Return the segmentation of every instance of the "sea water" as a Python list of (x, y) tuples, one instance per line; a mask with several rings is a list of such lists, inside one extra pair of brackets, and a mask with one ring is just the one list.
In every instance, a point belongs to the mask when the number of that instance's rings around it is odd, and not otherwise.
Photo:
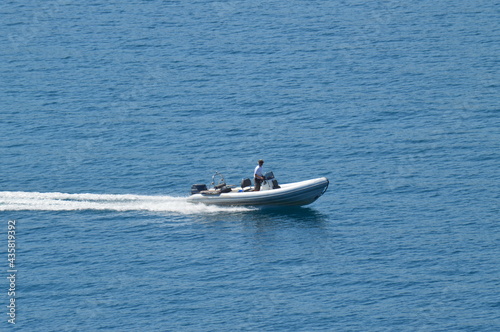
[[(4, 1), (0, 6), (0, 161), (0, 274), (0, 330), (10, 327), (26, 331), (499, 331), (500, 323), (499, 153), (500, 149), (500, 6), (493, 1), (202, 1)], [(326, 175), (331, 187), (318, 201), (306, 207), (268, 210), (248, 207), (216, 207), (187, 203), (191, 183), (210, 183), (213, 172), (220, 171), (232, 185), (250, 176), (259, 158), (282, 184)]]

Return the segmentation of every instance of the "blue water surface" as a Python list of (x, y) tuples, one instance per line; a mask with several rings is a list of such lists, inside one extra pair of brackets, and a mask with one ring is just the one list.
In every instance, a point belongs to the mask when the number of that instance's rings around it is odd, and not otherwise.
[[(0, 327), (30, 331), (500, 331), (500, 169), (500, 4), (490, 1), (264, 1), (100, 1), (45, 0), (0, 3), (0, 170), (0, 219), (4, 235), (0, 244), (1, 296)], [(234, 185), (250, 175), (261, 157), (281, 184), (324, 176), (330, 179), (330, 189), (313, 205), (291, 209), (265, 209), (193, 206), (185, 201), (192, 183), (210, 183), (212, 172), (219, 171)], [(16, 220), (16, 325), (8, 324), (7, 220)]]

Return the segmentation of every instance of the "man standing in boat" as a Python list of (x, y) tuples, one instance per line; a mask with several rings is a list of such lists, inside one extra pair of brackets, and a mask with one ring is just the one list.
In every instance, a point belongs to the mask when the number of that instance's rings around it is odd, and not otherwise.
[(260, 159), (254, 171), (254, 178), (255, 186), (254, 191), (260, 191), (261, 183), (263, 182), (264, 178), (263, 167), (264, 161), (261, 159)]

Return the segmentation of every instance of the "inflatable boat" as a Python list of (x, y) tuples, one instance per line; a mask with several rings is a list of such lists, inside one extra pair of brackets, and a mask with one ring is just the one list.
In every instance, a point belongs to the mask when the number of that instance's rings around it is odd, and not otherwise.
[[(298, 206), (307, 205), (312, 203), (325, 193), (329, 185), (329, 181), (326, 177), (322, 177), (303, 181), (279, 185), (272, 172), (266, 173), (263, 182), (259, 191), (255, 191), (251, 183), (250, 179), (243, 179), (240, 186), (230, 185), (226, 184), (224, 178), (220, 173), (216, 172), (212, 178), (212, 188), (208, 189), (205, 184), (194, 184), (191, 188), (191, 196), (188, 197), (188, 202), (218, 205), (249, 206)], [(218, 178), (218, 184), (214, 183), (216, 178)]]

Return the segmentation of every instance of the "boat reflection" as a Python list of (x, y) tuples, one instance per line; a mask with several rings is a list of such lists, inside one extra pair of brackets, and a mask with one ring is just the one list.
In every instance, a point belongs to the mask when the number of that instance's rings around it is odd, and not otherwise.
[(313, 226), (319, 226), (323, 224), (328, 220), (327, 216), (313, 208), (305, 207), (276, 207), (272, 208), (266, 208), (250, 211), (243, 213), (241, 220), (248, 222), (250, 221), (255, 222), (262, 226), (266, 225), (289, 224)]

